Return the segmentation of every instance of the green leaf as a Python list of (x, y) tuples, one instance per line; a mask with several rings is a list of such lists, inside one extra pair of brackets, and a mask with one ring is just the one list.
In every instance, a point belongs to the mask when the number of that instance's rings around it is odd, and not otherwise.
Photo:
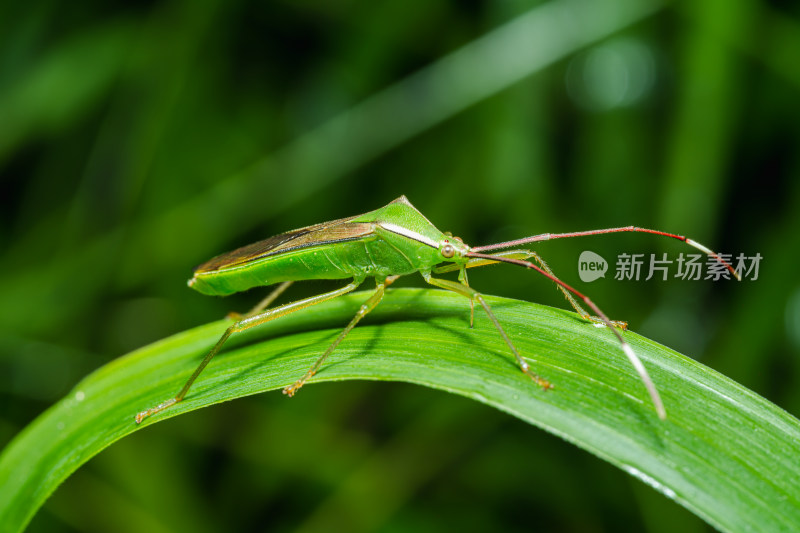
[[(477, 313), (475, 328), (469, 330), (467, 301), (457, 295), (435, 290), (401, 289), (389, 291), (381, 305), (348, 336), (313, 381), (359, 379), (408, 381), (456, 393), (496, 407), (564, 438), (634, 475), (722, 530), (800, 531), (800, 463), (797, 459), (800, 421), (750, 391), (690, 359), (629, 331), (624, 335), (642, 359), (662, 395), (669, 416), (665, 422), (659, 421), (645, 390), (610, 332), (582, 321), (573, 313), (515, 300), (487, 298), (507, 332), (535, 370), (552, 382), (556, 389), (544, 392), (519, 371), (501, 338), (486, 317)], [(173, 396), (229, 323), (220, 321), (187, 331), (131, 353), (94, 372), (16, 437), (0, 457), (0, 521), (3, 531), (21, 531), (52, 491), (82, 464), (110, 444), (128, 434), (182, 413), (242, 396), (280, 388), (295, 381), (329, 345), (368, 294), (357, 293), (298, 312), (232, 338), (224, 351), (209, 365), (184, 401), (136, 426), (135, 413)]]

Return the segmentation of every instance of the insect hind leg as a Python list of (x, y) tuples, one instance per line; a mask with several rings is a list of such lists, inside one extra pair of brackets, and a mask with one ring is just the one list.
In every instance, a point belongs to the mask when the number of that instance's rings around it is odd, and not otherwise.
[(266, 309), (287, 289), (295, 282), (292, 281), (285, 281), (279, 285), (260, 301), (254, 307), (244, 314), (231, 311), (225, 318), (236, 320), (240, 320), (243, 318), (254, 316)]
[(363, 281), (364, 277), (359, 277), (346, 286), (327, 293), (300, 300), (277, 307), (246, 316), (237, 321), (226, 329), (215, 345), (208, 353), (176, 396), (137, 414), (135, 418), (136, 423), (139, 424), (145, 419), (168, 408), (173, 405), (183, 400), (197, 378), (222, 347), (231, 335), (310, 306), (341, 296), (356, 289)]

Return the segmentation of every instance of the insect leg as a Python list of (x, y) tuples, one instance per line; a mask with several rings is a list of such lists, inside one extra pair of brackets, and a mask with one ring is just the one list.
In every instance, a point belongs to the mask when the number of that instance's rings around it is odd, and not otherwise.
[[(588, 321), (599, 324), (604, 324), (603, 319), (591, 315), (581, 307), (571, 293), (561, 285), (555, 284), (571, 305), (582, 318)], [(502, 256), (523, 260), (532, 257), (538, 262), (542, 269), (553, 277), (557, 277), (544, 260), (535, 252), (527, 250), (522, 250), (518, 251), (510, 251)], [(627, 322), (623, 321), (610, 320), (610, 323), (614, 326), (624, 330), (627, 330)]]
[[(471, 259), (465, 264), (450, 264), (441, 266), (433, 269), (433, 273), (440, 273), (451, 272), (455, 270), (459, 271), (458, 279), (461, 284), (469, 288), (468, 276), (466, 270), (466, 269), (475, 266), (482, 266), (485, 264), (492, 264), (496, 262), (492, 261), (488, 261), (476, 259)], [(473, 328), (474, 324), (474, 298), (470, 297), (470, 328)], [(472, 264), (474, 263), (481, 263), (479, 264)]]
[[(557, 277), (544, 260), (535, 252), (528, 250), (509, 250), (491, 254), (491, 256), (523, 260), (533, 257), (539, 264), (543, 270), (554, 277)], [(583, 309), (569, 291), (556, 283), (557, 286), (574, 309), (582, 318), (588, 321), (599, 324), (605, 324), (602, 318), (591, 315)], [(464, 265), (446, 265), (433, 270), (436, 273), (443, 273), (465, 268), (473, 268), (496, 264), (499, 262), (481, 258), (472, 258)], [(624, 330), (627, 330), (627, 322), (623, 321), (610, 320), (609, 322), (614, 326)]]
[(285, 281), (279, 285), (272, 291), (261, 301), (248, 312), (244, 316), (248, 317), (253, 316), (266, 309), (287, 289), (295, 282), (293, 281)]
[(295, 282), (293, 281), (287, 281), (280, 284), (255, 306), (246, 313), (242, 314), (235, 312), (229, 312), (226, 318), (237, 320), (242, 319), (240, 318), (253, 316), (267, 308), (290, 286)]
[(541, 386), (546, 390), (552, 388), (552, 385), (546, 380), (531, 371), (529, 365), (521, 356), (493, 313), (481, 294), (473, 289), (462, 284), (451, 281), (431, 277), (430, 274), (423, 273), (423, 277), (427, 283), (445, 289), (453, 291), (474, 300), (479, 302), (510, 349), (514, 356), (522, 371), (532, 379), (537, 385)]
[(144, 419), (165, 409), (182, 400), (186, 395), (194, 382), (207, 365), (220, 350), (225, 342), (231, 335), (310, 306), (338, 297), (354, 290), (363, 282), (363, 278), (355, 279), (345, 287), (326, 293), (283, 305), (252, 316), (246, 316), (230, 326), (222, 335), (215, 345), (208, 353), (176, 396), (158, 405), (137, 414), (135, 418), (137, 424), (141, 423)]
[(655, 386), (641, 361), (632, 348), (614, 327), (611, 322), (598, 306), (587, 297), (552, 274), (547, 272), (540, 267), (528, 261), (520, 260), (508, 257), (502, 257), (498, 255), (490, 255), (474, 252), (468, 252), (467, 257), (490, 260), (494, 258), (498, 261), (514, 264), (535, 270), (557, 284), (563, 287), (581, 299), (583, 303), (592, 309), (617, 338), (624, 353), (636, 370), (650, 395), (658, 415), (662, 420), (666, 419), (666, 413), (661, 399)]
[[(555, 284), (571, 305), (582, 318), (588, 321), (604, 325), (604, 321), (600, 318), (591, 315), (582, 308), (570, 292), (561, 285)], [(529, 257), (533, 257), (538, 262), (542, 269), (553, 277), (557, 277), (544, 260), (536, 253), (532, 251), (523, 251), (527, 257), (521, 256), (517, 259), (525, 259)], [(614, 326), (624, 330), (627, 330), (627, 322), (613, 320), (609, 322)], [(511, 253), (509, 257), (514, 257)]]
[(367, 301), (362, 304), (355, 316), (326, 351), (302, 377), (293, 384), (284, 388), (283, 393), (290, 397), (294, 395), (309, 379), (315, 375), (324, 362), (346, 336), (366, 314), (370, 312), (383, 298), (387, 281), (391, 284), (397, 277), (396, 275), (385, 281), (377, 283), (377, 290)]
[[(459, 271), (459, 281), (463, 286), (469, 287), (468, 277), (466, 270), (466, 266), (462, 265)], [(474, 328), (474, 298), (470, 298), (470, 328)]]

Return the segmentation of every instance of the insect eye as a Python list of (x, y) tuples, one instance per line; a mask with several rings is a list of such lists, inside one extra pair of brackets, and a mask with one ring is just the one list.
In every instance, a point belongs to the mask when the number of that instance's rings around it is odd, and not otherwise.
[(446, 258), (452, 258), (455, 254), (455, 249), (452, 245), (448, 244), (446, 244), (442, 247), (441, 252), (442, 256)]

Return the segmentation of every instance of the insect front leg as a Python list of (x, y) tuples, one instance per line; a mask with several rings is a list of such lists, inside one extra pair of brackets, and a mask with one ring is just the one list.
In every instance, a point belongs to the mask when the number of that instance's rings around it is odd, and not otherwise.
[(584, 304), (591, 308), (616, 337), (620, 343), (620, 347), (636, 370), (649, 393), (658, 415), (662, 420), (666, 419), (666, 412), (659, 394), (645, 367), (632, 348), (597, 305), (584, 295), (549, 272), (531, 262), (500, 255), (491, 255), (470, 251), (466, 255), (471, 258), (492, 261), (505, 262), (525, 267), (537, 271), (558, 285), (569, 291), (582, 300)]
[(355, 316), (326, 351), (302, 377), (293, 384), (284, 388), (283, 393), (291, 397), (312, 377), (316, 374), (324, 362), (346, 336), (367, 313), (374, 309), (384, 296), (386, 284), (394, 281), (399, 276), (393, 276), (381, 282), (377, 282), (377, 288), (375, 293), (366, 301), (361, 306)]
[(364, 281), (362, 277), (339, 289), (326, 293), (283, 305), (251, 316), (247, 316), (239, 320), (228, 328), (222, 335), (215, 345), (208, 353), (176, 396), (153, 407), (137, 414), (135, 418), (137, 424), (141, 423), (144, 419), (166, 409), (182, 400), (186, 395), (196, 379), (219, 351), (231, 335), (310, 306), (332, 299), (354, 290)]
[(452, 281), (434, 278), (428, 273), (422, 273), (426, 282), (432, 285), (455, 292), (471, 299), (479, 302), (510, 349), (522, 371), (527, 375), (538, 385), (542, 387), (546, 390), (553, 387), (551, 383), (530, 370), (530, 366), (521, 356), (481, 294), (468, 286), (458, 283)]
[[(465, 265), (461, 265), (461, 267), (459, 270), (459, 282), (466, 287), (470, 287), (469, 286), (468, 278)], [(474, 328), (474, 298), (470, 298), (470, 328)]]
[[(442, 266), (434, 269), (433, 272), (440, 273), (450, 272), (455, 270), (459, 271), (458, 279), (460, 283), (466, 287), (469, 287), (468, 276), (466, 270), (474, 260), (470, 260), (466, 265), (462, 264), (451, 264)], [(470, 297), (470, 328), (474, 328), (474, 298)]]
[[(529, 258), (534, 258), (544, 271), (554, 278), (558, 278), (544, 260), (535, 252), (528, 250), (509, 250), (495, 253), (491, 255), (498, 257), (520, 260), (525, 260)], [(605, 324), (604, 320), (600, 317), (594, 316), (585, 311), (575, 298), (570, 292), (560, 285), (556, 285), (574, 309), (583, 319), (596, 324)], [(496, 264), (499, 262), (481, 258), (472, 258), (464, 266), (454, 265), (447, 265), (434, 270), (435, 273), (443, 273), (462, 268), (473, 268)], [(627, 322), (623, 321), (610, 320), (609, 322), (614, 326), (623, 330), (627, 330)]]
[[(562, 286), (557, 284), (558, 289), (562, 292), (565, 297), (578, 314), (584, 319), (590, 322), (597, 324), (605, 325), (602, 318), (591, 315), (580, 306), (574, 296)], [(509, 252), (508, 257), (520, 259), (526, 259), (532, 257), (538, 262), (542, 269), (555, 278), (557, 277), (544, 260), (539, 255), (532, 251), (521, 250), (518, 257)], [(612, 320), (609, 322), (614, 326), (627, 331), (627, 322)]]

